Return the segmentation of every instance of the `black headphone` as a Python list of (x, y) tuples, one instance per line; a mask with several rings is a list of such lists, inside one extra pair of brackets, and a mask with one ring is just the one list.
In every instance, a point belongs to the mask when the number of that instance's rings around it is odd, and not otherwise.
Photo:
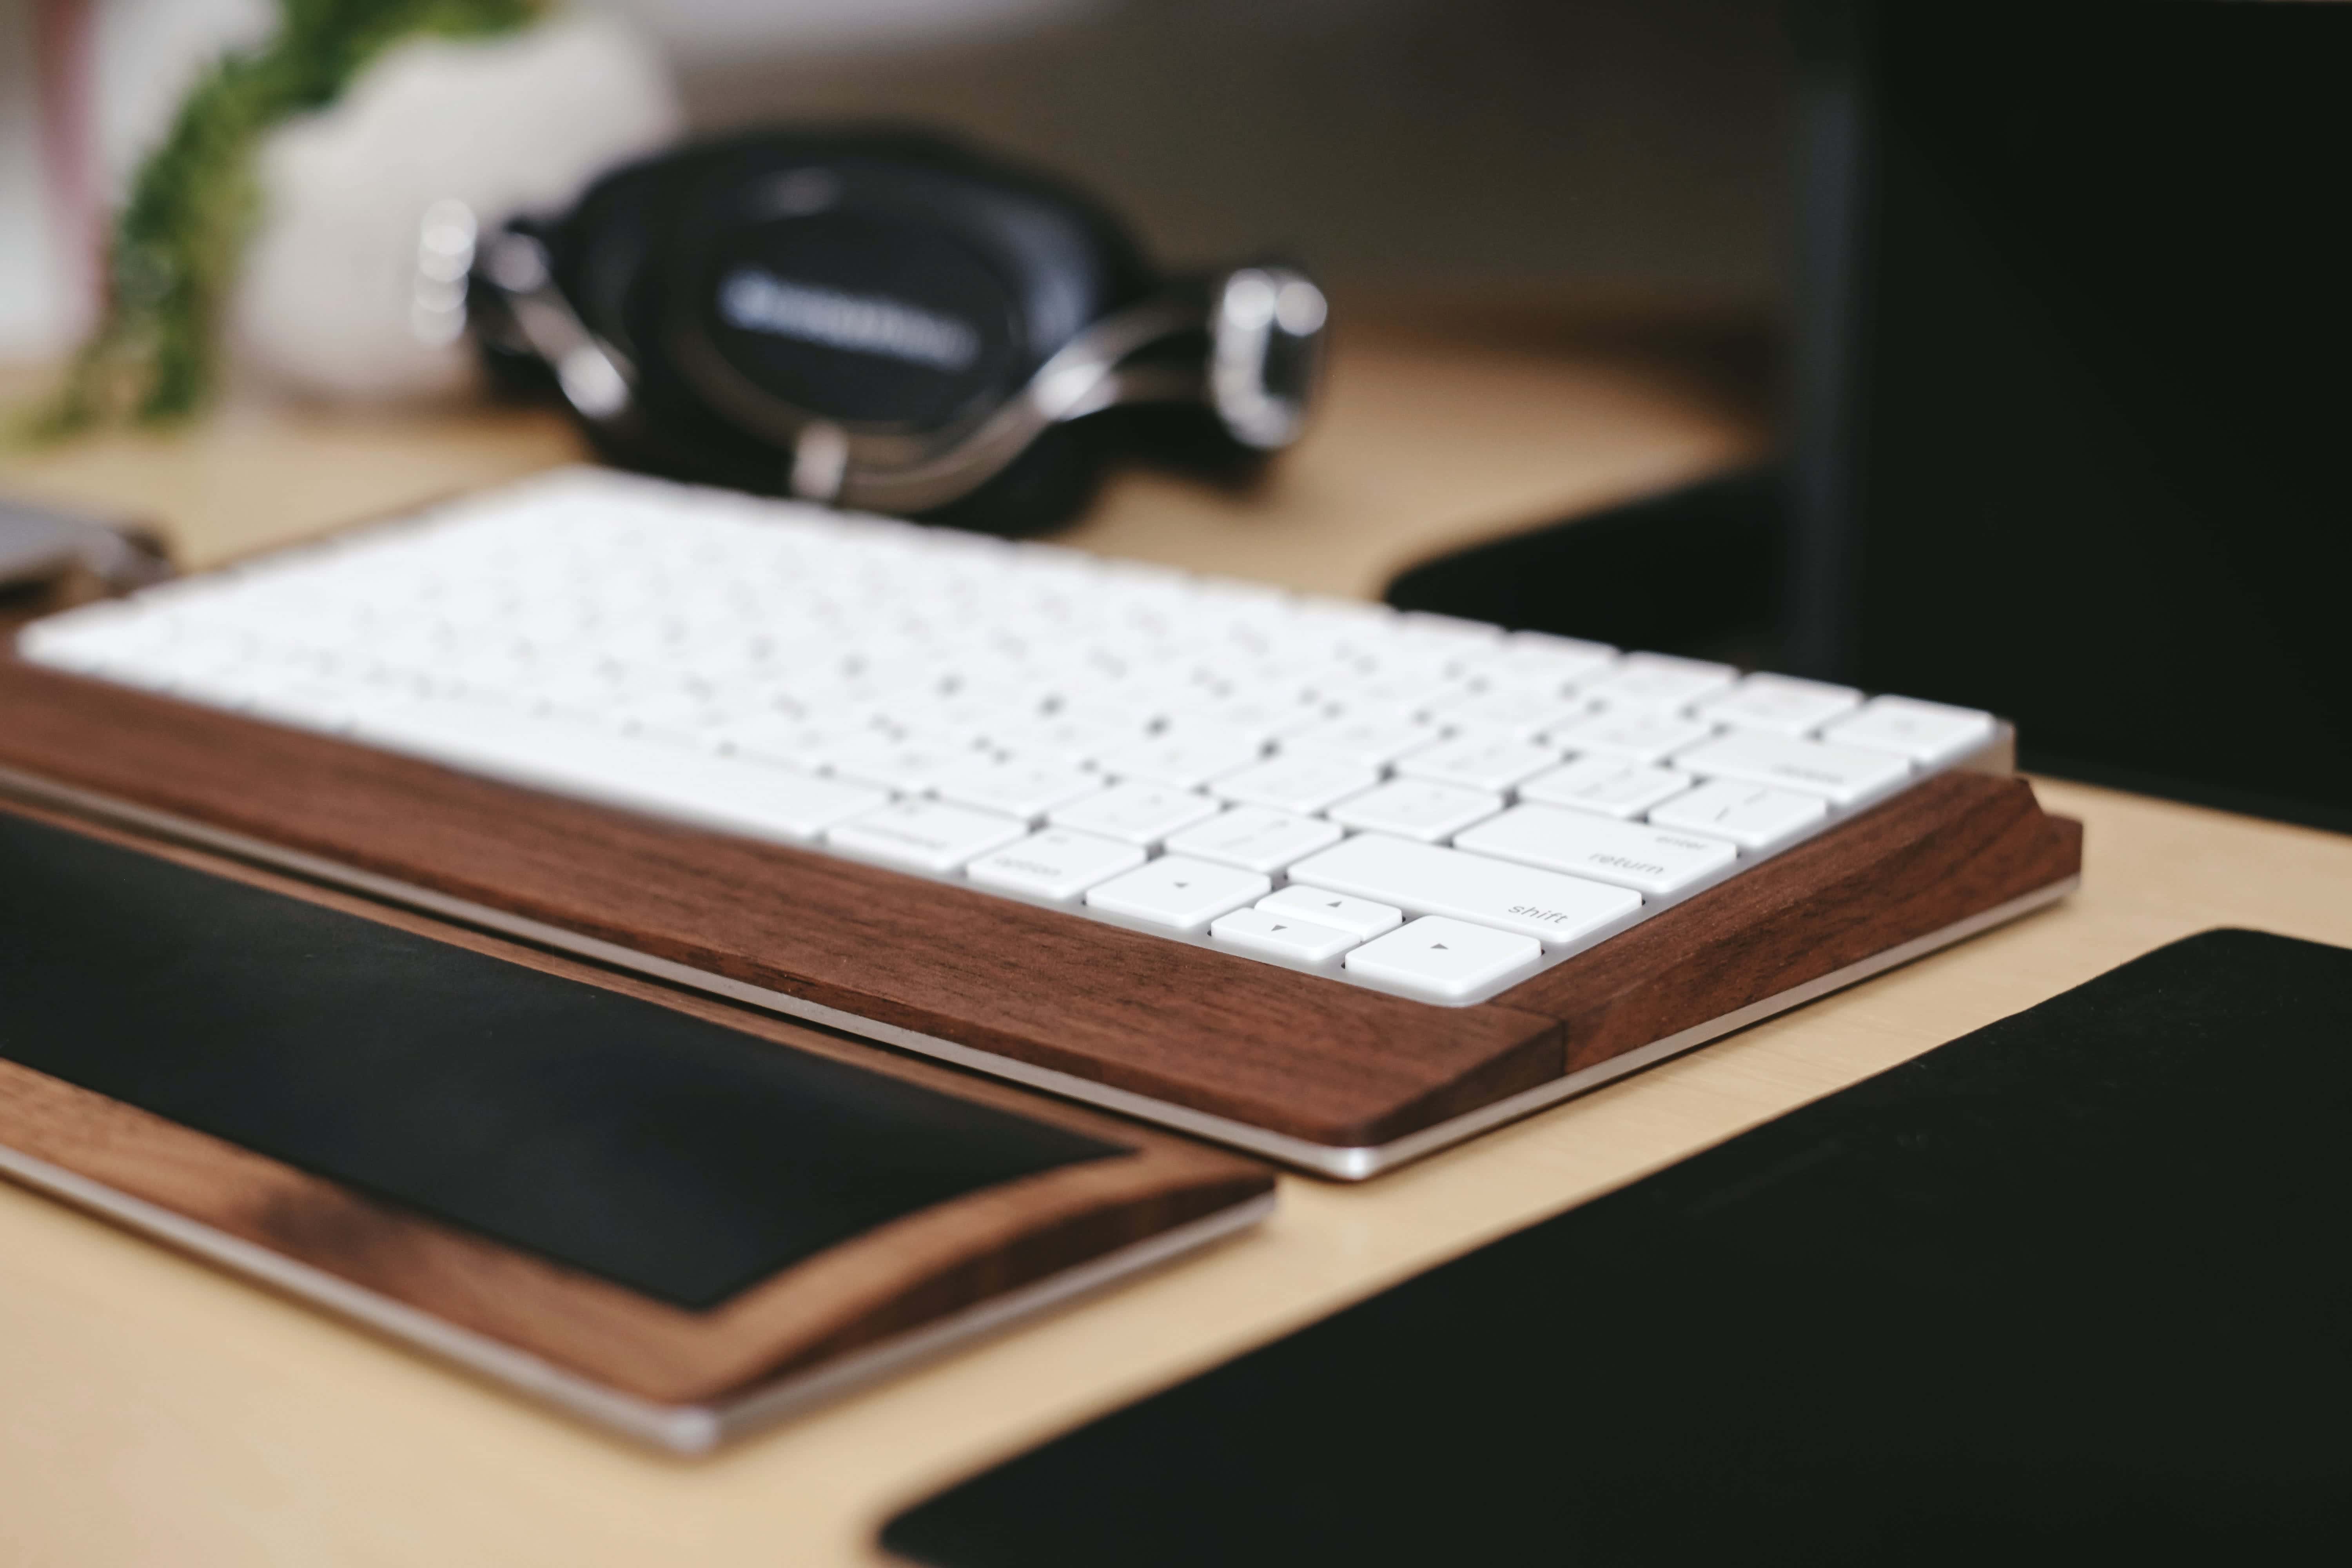
[(553, 387), (606, 461), (645, 471), (1016, 535), (1065, 521), (1089, 496), (1105, 456), (1120, 448), (1226, 471), (1244, 469), (1297, 438), (1315, 384), (1328, 310), (1322, 291), (1296, 267), (1268, 261), (1189, 279), (1158, 278), (1118, 223), (1092, 201), (1048, 179), (920, 132), (764, 133), (679, 150), (604, 174), (562, 216), (513, 221), (481, 246), (468, 287), (468, 315), (493, 375), (507, 386)]

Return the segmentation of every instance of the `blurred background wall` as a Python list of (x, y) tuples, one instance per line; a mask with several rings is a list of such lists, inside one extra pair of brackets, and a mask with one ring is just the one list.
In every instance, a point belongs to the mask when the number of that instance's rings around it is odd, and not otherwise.
[[(1776, 298), (1784, 267), (1787, 76), (1777, 0), (583, 0), (635, 20), (671, 59), (694, 127), (709, 131), (777, 119), (895, 118), (945, 123), (1046, 163), (1095, 187), (1129, 216), (1161, 256), (1186, 262), (1278, 247), (1308, 260), (1340, 290), (1546, 295), (1761, 310)], [(163, 127), (191, 74), (220, 48), (263, 36), (275, 16), (268, 0), (0, 0), (0, 359), (59, 352), (85, 321), (92, 289), (83, 256), (88, 230)], [(59, 110), (52, 37), (59, 16), (85, 12), (89, 43), (80, 101)], [(58, 124), (81, 125), (81, 145), (58, 145)]]

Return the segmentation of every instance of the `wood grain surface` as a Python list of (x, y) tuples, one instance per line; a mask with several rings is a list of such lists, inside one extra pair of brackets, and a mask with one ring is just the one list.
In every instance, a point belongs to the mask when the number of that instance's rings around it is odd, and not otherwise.
[[(1660, 489), (1767, 456), (1773, 374), (1760, 321), (1609, 292), (1567, 302), (1486, 282), (1471, 290), (1335, 297), (1331, 353), (1318, 411), (1298, 444), (1249, 486), (1221, 484), (1148, 465), (1116, 466), (1087, 514), (1056, 542), (1093, 552), (1255, 578), (1308, 591), (1374, 597), (1394, 573), (1434, 552)], [(150, 520), (169, 537), (183, 565), (195, 571), (366, 518), (389, 515), (589, 456), (572, 426), (554, 408), (465, 403), (401, 409), (274, 398), (264, 385), (231, 385), (219, 416), (160, 437), (139, 431), (106, 431), (64, 445), (0, 444), (0, 487), (83, 510)], [(0, 366), (0, 407), (33, 398), (50, 380), (40, 368)]]
[(12, 805), (3, 809), (677, 1010), (776, 1042), (1081, 1131), (1132, 1152), (996, 1185), (893, 1221), (782, 1271), (705, 1312), (684, 1310), (338, 1184), (10, 1061), (0, 1060), (0, 1143), (641, 1396), (668, 1404), (707, 1399), (889, 1337), (1272, 1190), (1272, 1173), (1250, 1161), (865, 1047), (807, 1026), (332, 891), (200, 852)]
[(2022, 782), (1968, 773), (1937, 780), (1477, 1007), (1440, 1008), (813, 852), (729, 837), (464, 775), (424, 762), (0, 659), (0, 766), (250, 837), (878, 1022), (1328, 1146), (1384, 1143), (1726, 1012), (1725, 995), (1754, 1000), (2075, 873), (2079, 842), (2045, 822)]
[(1439, 1120), (1559, 1075), (1562, 1061), (1556, 1021), (1505, 1007), (1436, 1008), (994, 897), (793, 848), (730, 837), (496, 783), (415, 760), (0, 659), (0, 764), (335, 860), (836, 1009), (1142, 1094), (1328, 1142), (1374, 1142), (1402, 1119)]
[(2023, 778), (1958, 771), (1931, 778), (1880, 806), (1503, 994), (1503, 1004), (1562, 1020), (1568, 1070), (1574, 1071), (1746, 1006), (2079, 874), (2082, 848), (2081, 824), (2044, 813)]

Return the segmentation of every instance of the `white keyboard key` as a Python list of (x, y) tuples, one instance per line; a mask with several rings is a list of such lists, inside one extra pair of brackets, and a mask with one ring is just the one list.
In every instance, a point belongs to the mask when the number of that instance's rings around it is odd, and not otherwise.
[(362, 715), (354, 723), (355, 737), (464, 770), (761, 837), (807, 841), (837, 821), (879, 806), (889, 798), (884, 791), (751, 761), (643, 742), (562, 721), (539, 720), (509, 709), (421, 703)]
[(1572, 755), (1601, 754), (1644, 763), (1655, 763), (1713, 734), (1711, 725), (1664, 713), (1612, 710), (1545, 733), (1543, 742)]
[(1442, 673), (1413, 670), (1374, 672), (1334, 690), (1330, 693), (1342, 707), (1342, 717), (1361, 717), (1386, 710), (1419, 721), (1434, 710), (1459, 701), (1470, 694), (1467, 688), (1454, 678)]
[[(625, 729), (721, 747), (719, 731), (733, 716), (709, 693), (674, 688), (658, 688), (628, 693), (610, 710), (609, 718)], [(492, 686), (492, 690), (510, 691), (517, 683), (509, 679)], [(869, 779), (861, 782), (887, 782)]]
[(154, 608), (148, 594), (131, 599), (101, 602), (27, 625), (18, 633), (16, 650), (26, 660), (68, 669), (100, 669), (116, 661), (142, 662), (171, 644), (173, 626), (166, 616)]
[(245, 710), (257, 717), (289, 726), (333, 733), (348, 730), (373, 704), (368, 696), (353, 689), (351, 684), (302, 676), (289, 669), (278, 679), (255, 685), (245, 705)]
[(1826, 816), (1829, 804), (1822, 797), (1726, 780), (1716, 780), (1705, 784), (1651, 811), (1648, 820), (1661, 826), (1687, 829), (1702, 835), (1727, 837), (1751, 852), (1771, 850), (1795, 838)]
[(1833, 743), (1898, 753), (1926, 766), (1940, 763), (1968, 753), (1992, 741), (1996, 727), (1993, 716), (1987, 712), (1899, 697), (1878, 697), (1868, 702), (1853, 717), (1837, 721), (1822, 731), (1822, 739)]
[(973, 884), (1059, 900), (1074, 899), (1086, 889), (1145, 862), (1146, 852), (1136, 845), (1061, 828), (1048, 828), (973, 859), (964, 872)]
[(1399, 620), (1398, 612), (1385, 605), (1365, 601), (1303, 595), (1295, 601), (1294, 619), (1303, 626), (1339, 636), (1360, 634), (1370, 637), (1392, 628)]
[(1322, 721), (1338, 716), (1339, 710), (1334, 704), (1342, 698), (1354, 699), (1358, 687), (1369, 677), (1362, 661), (1293, 654), (1272, 660), (1262, 678), (1273, 691), (1291, 697), (1316, 710)]
[(1399, 927), (1404, 920), (1403, 911), (1396, 907), (1329, 890), (1301, 886), (1294, 883), (1259, 900), (1255, 907), (1268, 913), (1290, 916), (1345, 931), (1361, 941)]
[[(181, 656), (150, 648), (129, 652), (126, 648), (107, 648), (95, 652), (82, 646), (74, 656), (81, 663), (58, 663), (58, 668), (152, 691), (171, 691), (194, 670), (212, 670), (210, 660), (189, 660)], [(202, 704), (242, 701), (242, 689), (236, 700), (224, 691), (209, 699), (194, 696)], [(218, 667), (223, 676), (234, 680), (243, 664), (234, 660)], [(45, 654), (39, 663), (58, 663)]]
[(1576, 694), (1601, 705), (1651, 710), (1679, 710), (1731, 687), (1738, 675), (1732, 666), (1654, 654), (1628, 655), (1612, 668), (1581, 684)]
[(1359, 835), (1292, 867), (1292, 882), (1394, 904), (1411, 912), (1444, 915), (1536, 937), (1549, 946), (1569, 943), (1639, 912), (1643, 900), (1632, 890), (1457, 850), (1379, 835)]
[(1580, 681), (1590, 680), (1616, 663), (1617, 650), (1606, 645), (1524, 632), (1513, 635), (1502, 647), (1465, 658), (1462, 667), (1494, 689), (1559, 697)]
[(1437, 842), (1503, 809), (1505, 802), (1501, 795), (1420, 778), (1398, 778), (1331, 807), (1327, 815), (1335, 821), (1355, 828)]
[(1591, 814), (1538, 805), (1520, 805), (1457, 837), (1456, 847), (1601, 880), (1657, 896), (1672, 895), (1734, 863), (1738, 851), (1731, 842), (1648, 825), (1615, 821)]
[(1508, 634), (1507, 643), (1517, 658), (1522, 654), (1560, 659), (1573, 658), (1601, 664), (1615, 660), (1621, 651), (1612, 645), (1535, 630), (1521, 630)]
[(1269, 697), (1244, 697), (1210, 702), (1188, 712), (1184, 718), (1216, 727), (1259, 742), (1269, 742), (1320, 723), (1328, 716), (1323, 710), (1296, 699)]
[(1439, 999), (1451, 1000), (1464, 997), (1538, 963), (1542, 945), (1532, 938), (1444, 917), (1424, 917), (1349, 952), (1343, 963), (1352, 973)]
[(1550, 749), (1507, 734), (1486, 733), (1444, 741), (1400, 759), (1395, 767), (1398, 773), (1486, 791), (1503, 791), (1558, 763), (1559, 753)]
[(1757, 729), (1794, 735), (1807, 733), (1854, 709), (1861, 701), (1861, 694), (1853, 689), (1789, 677), (1760, 673), (1748, 676), (1728, 692), (1698, 705), (1696, 715), (1708, 721), (1738, 729)]
[(1108, 752), (1097, 760), (1101, 770), (1114, 777), (1193, 789), (1218, 776), (1241, 769), (1258, 760), (1263, 749), (1256, 739), (1223, 731), (1179, 725), (1167, 732)]
[(1203, 795), (1157, 784), (1130, 783), (1118, 784), (1052, 810), (1047, 818), (1053, 825), (1116, 838), (1149, 847), (1160, 842), (1169, 835), (1217, 814), (1219, 803)]
[(760, 760), (816, 772), (824, 755), (841, 748), (866, 742), (879, 733), (862, 721), (839, 718), (817, 718), (800, 712), (770, 711), (745, 716), (719, 728), (711, 739), (719, 749)]
[(911, 738), (901, 741), (879, 736), (835, 747), (821, 754), (827, 772), (850, 780), (913, 794), (928, 792), (940, 781), (970, 767), (977, 755), (971, 747)]
[(935, 874), (950, 871), (975, 857), (1022, 837), (1027, 825), (1019, 819), (929, 800), (903, 799), (827, 829), (824, 841), (845, 850)]
[(1212, 782), (1211, 792), (1226, 799), (1302, 814), (1313, 814), (1343, 798), (1360, 793), (1380, 782), (1378, 768), (1329, 756), (1286, 752), (1265, 762)]
[(1677, 754), (1675, 765), (1704, 778), (1725, 778), (1819, 795), (1841, 805), (1853, 805), (1884, 795), (1908, 777), (1911, 768), (1906, 758), (1755, 730), (1727, 734)]
[(1516, 791), (1519, 798), (1622, 818), (1637, 817), (1695, 784), (1692, 775), (1602, 754), (1582, 757), (1522, 783)]
[(988, 741), (1013, 756), (1071, 763), (1084, 763), (1148, 737), (1150, 714), (1133, 710), (1108, 710), (1097, 703), (1089, 702), (1065, 707), (1034, 717), (1009, 718), (990, 725), (983, 732)]
[(1249, 952), (1310, 964), (1326, 962), (1357, 944), (1360, 939), (1351, 933), (1258, 908), (1237, 909), (1218, 917), (1209, 925), (1210, 935), (1218, 941)]
[(933, 792), (944, 800), (1034, 821), (1055, 806), (1066, 804), (1103, 788), (1103, 777), (1066, 764), (1017, 759), (999, 761), (982, 756), (939, 778)]
[(1439, 730), (1398, 716), (1339, 717), (1286, 737), (1281, 743), (1283, 753), (1323, 756), (1364, 766), (1377, 767), (1440, 738)]
[(1493, 624), (1429, 612), (1405, 611), (1397, 617), (1393, 636), (1408, 645), (1441, 647), (1448, 650), (1488, 648), (1504, 643), (1505, 632)]
[[(1211, 919), (1225, 950), (1445, 1002), (1512, 982), (1381, 979), (1338, 966), (1349, 943), (1395, 936), (1410, 915), (1461, 920), (1570, 951), (1642, 918), (1642, 894), (1664, 903), (1740, 870), (1720, 844), (1767, 855), (1999, 738), (1990, 715), (1704, 663), (1410, 614), (740, 495), (585, 469), (442, 506), (416, 519), (50, 619), (20, 635), (24, 657), (245, 713), (430, 757), (451, 767), (742, 835), (806, 843), (942, 877), (1134, 927), (1182, 931), (1210, 904), (1195, 879), (1241, 879), (1218, 896), (1245, 899), (1269, 878), (1293, 882)], [(1086, 906), (1087, 892), (1128, 879), (1152, 894), (1140, 915)]]
[(1458, 690), (1445, 700), (1432, 705), (1429, 719), (1454, 731), (1498, 731), (1525, 738), (1574, 721), (1593, 710), (1589, 703), (1557, 693), (1508, 688)]
[(1089, 889), (1085, 900), (1089, 906), (1180, 931), (1199, 931), (1220, 915), (1265, 895), (1272, 884), (1265, 875), (1178, 855), (1167, 855)]
[(220, 668), (199, 666), (178, 669), (159, 668), (148, 679), (137, 679), (136, 684), (151, 685), (180, 699), (231, 711), (245, 711), (250, 705), (254, 688), (249, 670), (239, 664)]
[(966, 746), (994, 745), (993, 735), (1009, 722), (1024, 722), (1034, 710), (1034, 701), (1002, 700), (982, 696), (940, 695), (926, 692), (886, 699), (883, 708), (892, 721), (911, 731), (937, 740), (953, 740)]
[(1260, 806), (1240, 805), (1230, 808), (1218, 816), (1169, 836), (1166, 849), (1267, 874), (1278, 871), (1298, 858), (1339, 840), (1343, 830), (1329, 821)]

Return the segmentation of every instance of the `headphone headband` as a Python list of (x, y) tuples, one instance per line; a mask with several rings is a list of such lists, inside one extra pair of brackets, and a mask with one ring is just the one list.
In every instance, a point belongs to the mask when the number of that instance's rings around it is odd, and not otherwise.
[[(627, 466), (1010, 532), (1036, 531), (1083, 499), (1101, 442), (1077, 437), (1077, 423), (1118, 408), (1191, 409), (1234, 458), (1267, 454), (1297, 439), (1311, 399), (1328, 310), (1320, 289), (1297, 267), (1266, 262), (1168, 282), (1154, 280), (1113, 220), (1071, 192), (935, 142), (869, 135), (832, 138), (772, 135), (677, 152), (610, 174), (560, 218), (513, 223), (483, 247), (471, 289), (478, 333), (494, 367), (541, 372), (606, 456)], [(1049, 464), (1068, 470), (1059, 484), (1036, 482)]]

